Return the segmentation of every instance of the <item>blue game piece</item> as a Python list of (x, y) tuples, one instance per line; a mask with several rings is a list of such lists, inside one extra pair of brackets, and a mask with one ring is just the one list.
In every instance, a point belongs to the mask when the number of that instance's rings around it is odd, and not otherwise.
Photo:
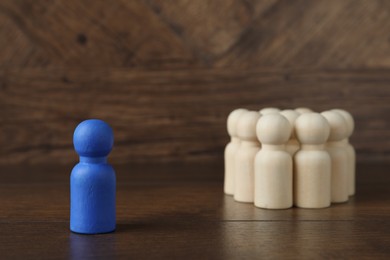
[(80, 157), (80, 162), (73, 168), (70, 179), (71, 204), (70, 215), (70, 228), (73, 232), (85, 234), (94, 234), (111, 232), (115, 230), (116, 222), (116, 211), (115, 207), (116, 181), (115, 172), (111, 165), (107, 164), (107, 157), (112, 149), (114, 140), (112, 128), (102, 120), (94, 119), (89, 119), (80, 123), (75, 130), (73, 137), (74, 148)]

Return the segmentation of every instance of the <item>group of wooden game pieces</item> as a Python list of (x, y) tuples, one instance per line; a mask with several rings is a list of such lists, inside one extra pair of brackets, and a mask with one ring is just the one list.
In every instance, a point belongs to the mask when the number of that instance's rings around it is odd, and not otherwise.
[(224, 192), (229, 195), (233, 195), (235, 200), (239, 202), (254, 203), (255, 207), (270, 209), (283, 209), (295, 206), (305, 208), (323, 208), (335, 203), (347, 202), (350, 196), (355, 194), (355, 150), (348, 140), (354, 129), (354, 120), (349, 112), (339, 109), (334, 109), (320, 113), (316, 113), (307, 108), (280, 110), (276, 108), (265, 108), (258, 111), (251, 111), (241, 108), (233, 111), (229, 114), (227, 121), (227, 129), (231, 139), (225, 149), (225, 169)]

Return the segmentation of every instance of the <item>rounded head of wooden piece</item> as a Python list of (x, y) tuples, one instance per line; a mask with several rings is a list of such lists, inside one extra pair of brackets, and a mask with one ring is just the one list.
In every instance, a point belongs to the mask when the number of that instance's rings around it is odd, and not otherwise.
[(310, 109), (305, 107), (298, 107), (300, 108), (296, 108), (295, 111), (301, 114), (307, 113), (311, 113), (314, 112)]
[(262, 115), (272, 114), (276, 114), (280, 112), (280, 109), (272, 107), (266, 107), (268, 108), (264, 108), (259, 111)]
[(256, 126), (256, 130), (257, 136), (261, 143), (264, 144), (278, 145), (285, 144), (289, 139), (291, 135), (292, 127), (288, 120), (285, 117), (278, 113), (279, 114), (270, 114), (262, 116), (258, 122)]
[(321, 113), (321, 115), (325, 117), (329, 124), (330, 128), (330, 132), (329, 136), (328, 141), (332, 142), (336, 141), (340, 141), (346, 138), (348, 134), (348, 128), (347, 123), (343, 116), (341, 114), (334, 111), (326, 111)]
[(257, 122), (261, 116), (260, 112), (254, 111), (246, 111), (246, 112), (242, 114), (239, 118), (237, 126), (237, 133), (238, 137), (242, 140), (251, 141), (257, 141), (256, 134), (256, 126)]
[(293, 137), (297, 136), (295, 134), (295, 123), (296, 119), (300, 116), (300, 114), (294, 110), (288, 109), (280, 112), (280, 114), (284, 116), (289, 122), (290, 123), (292, 128), (292, 132), (291, 136)]
[(330, 132), (330, 127), (325, 117), (318, 113), (304, 113), (297, 118), (295, 122), (295, 130), (296, 136), (300, 143), (306, 145), (315, 145), (324, 144), (328, 140)]
[(335, 111), (341, 114), (347, 123), (348, 129), (348, 135), (346, 136), (350, 137), (352, 134), (354, 130), (354, 120), (352, 116), (348, 111), (341, 109), (334, 109), (331, 111)]
[(232, 137), (236, 137), (237, 135), (237, 125), (239, 117), (245, 112), (249, 111), (248, 110), (243, 108), (239, 108), (234, 110), (229, 114), (229, 115), (227, 119), (227, 128), (228, 134)]
[(85, 157), (104, 157), (108, 155), (112, 149), (114, 140), (113, 130), (107, 123), (101, 120), (97, 119), (89, 119), (80, 123), (76, 128), (74, 132), (73, 139), (74, 147), (76, 151), (80, 156)]

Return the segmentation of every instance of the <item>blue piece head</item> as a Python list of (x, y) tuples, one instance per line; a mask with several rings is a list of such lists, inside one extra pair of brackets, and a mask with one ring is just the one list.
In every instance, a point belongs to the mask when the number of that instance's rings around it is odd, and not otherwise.
[(112, 149), (114, 140), (113, 131), (111, 127), (105, 122), (101, 120), (97, 119), (89, 119), (80, 123), (76, 128), (74, 132), (73, 139), (73, 143), (76, 151), (79, 155), (83, 157), (105, 157), (109, 154)]

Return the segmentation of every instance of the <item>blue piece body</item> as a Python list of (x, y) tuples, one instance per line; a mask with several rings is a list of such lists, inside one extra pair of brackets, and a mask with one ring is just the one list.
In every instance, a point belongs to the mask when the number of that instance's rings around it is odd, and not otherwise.
[(111, 232), (115, 230), (116, 222), (116, 179), (114, 169), (106, 162), (106, 158), (111, 150), (113, 145), (113, 132), (109, 125), (103, 121), (95, 119), (90, 119), (79, 124), (74, 133), (73, 140), (75, 149), (80, 156), (80, 162), (73, 168), (70, 179), (71, 206), (70, 213), (70, 228), (73, 232), (85, 234), (94, 234)]

